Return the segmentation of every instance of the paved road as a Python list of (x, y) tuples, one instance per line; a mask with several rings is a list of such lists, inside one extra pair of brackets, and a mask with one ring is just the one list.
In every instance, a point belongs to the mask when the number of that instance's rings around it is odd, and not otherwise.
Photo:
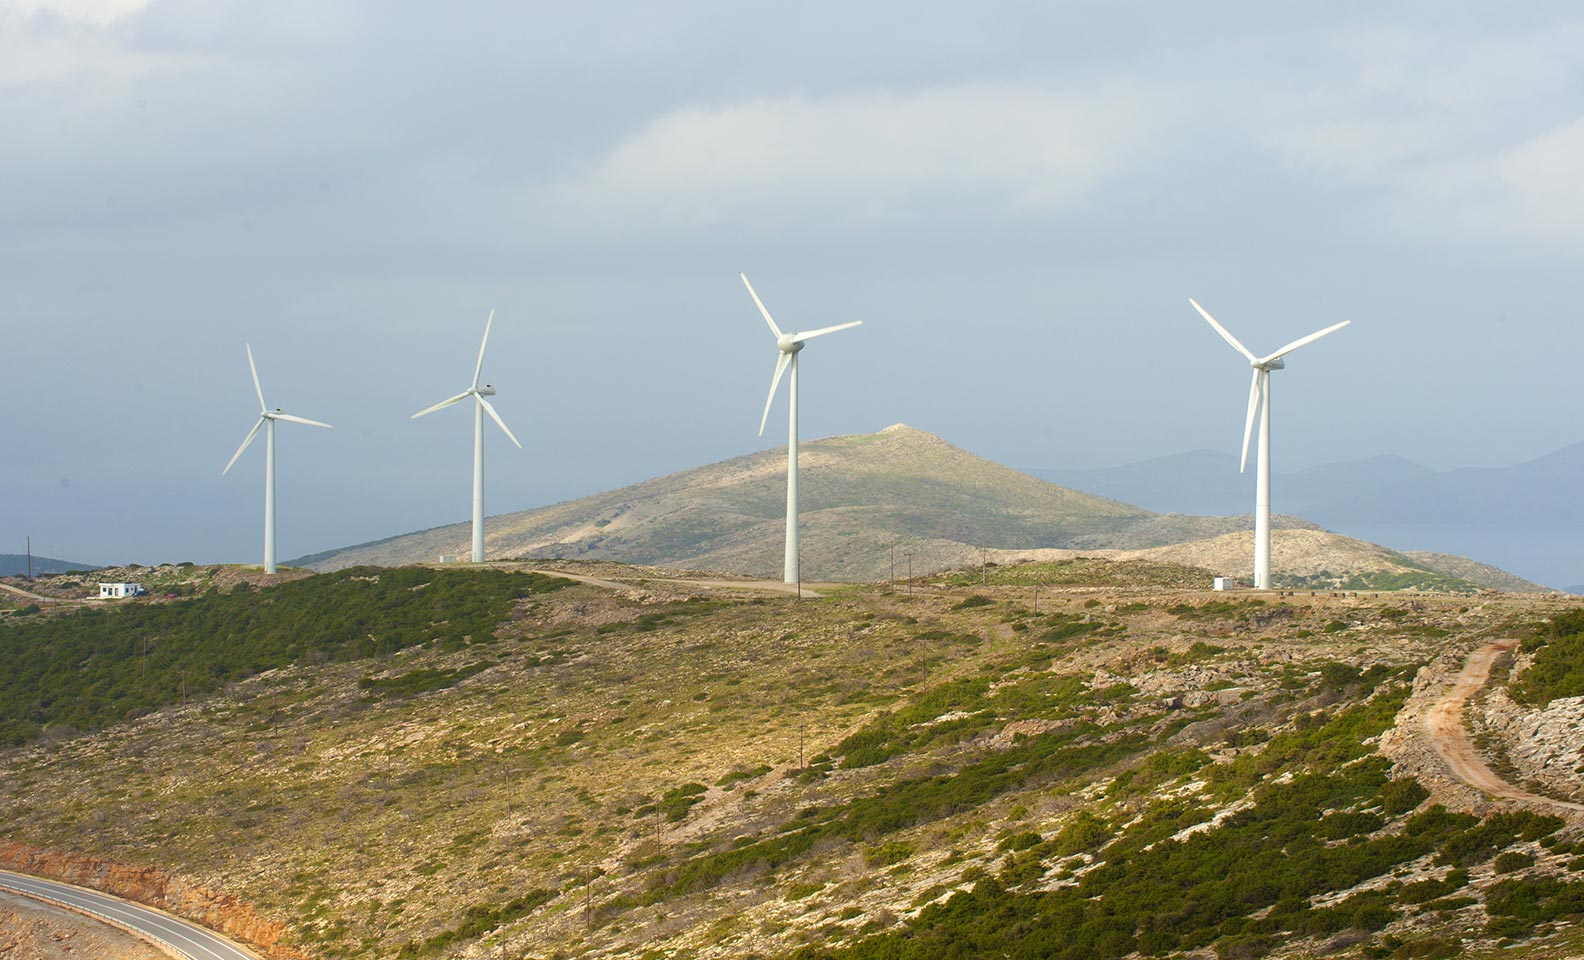
[(91, 890), (6, 871), (0, 871), (0, 888), (66, 907), (130, 931), (165, 948), (176, 956), (198, 960), (258, 960), (255, 954), (204, 928), (159, 911)]
[(1513, 639), (1490, 644), (1475, 651), (1469, 658), (1450, 691), (1430, 708), (1424, 722), (1433, 748), (1456, 778), (1490, 796), (1576, 812), (1584, 810), (1584, 804), (1542, 796), (1508, 783), (1490, 768), (1467, 737), (1463, 722), (1464, 707), (1467, 701), (1487, 681), (1492, 664), (1502, 654), (1517, 645)]

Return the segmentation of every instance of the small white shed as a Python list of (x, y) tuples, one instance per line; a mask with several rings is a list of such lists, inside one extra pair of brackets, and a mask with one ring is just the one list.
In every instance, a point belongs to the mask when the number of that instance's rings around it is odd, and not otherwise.
[(130, 582), (121, 582), (115, 583), (99, 582), (100, 599), (118, 599), (143, 595), (146, 592), (140, 583)]
[(1213, 583), (1213, 589), (1216, 591), (1224, 591), (1235, 590), (1238, 585), (1235, 578), (1227, 577), (1215, 577)]

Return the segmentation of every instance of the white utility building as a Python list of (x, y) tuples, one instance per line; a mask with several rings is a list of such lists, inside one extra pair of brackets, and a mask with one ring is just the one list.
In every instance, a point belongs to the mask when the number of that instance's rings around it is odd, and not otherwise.
[(99, 599), (118, 599), (143, 595), (147, 593), (140, 583), (130, 582), (121, 582), (115, 583), (99, 582)]

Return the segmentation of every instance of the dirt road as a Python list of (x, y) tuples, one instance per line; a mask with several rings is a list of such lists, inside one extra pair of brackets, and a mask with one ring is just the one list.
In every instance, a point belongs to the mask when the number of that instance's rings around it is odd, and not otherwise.
[(8, 584), (0, 583), (0, 591), (8, 593), (40, 604), (71, 604), (84, 603), (89, 601), (77, 599), (67, 599), (43, 596)]
[[(798, 594), (798, 585), (768, 580), (739, 580), (672, 578), (644, 576), (645, 581), (660, 585), (671, 584), (716, 589), (780, 592)], [(632, 593), (644, 591), (642, 585), (604, 579), (553, 569), (525, 567), (524, 571), (563, 578), (603, 588)], [(804, 585), (801, 591), (802, 596), (808, 598), (822, 598), (821, 594)]]
[(1484, 646), (1471, 654), (1452, 687), (1425, 715), (1424, 724), (1431, 745), (1453, 776), (1489, 796), (1583, 813), (1584, 804), (1544, 797), (1508, 783), (1490, 769), (1468, 738), (1463, 722), (1464, 708), (1467, 700), (1485, 684), (1494, 660), (1517, 645), (1515, 640), (1504, 640)]

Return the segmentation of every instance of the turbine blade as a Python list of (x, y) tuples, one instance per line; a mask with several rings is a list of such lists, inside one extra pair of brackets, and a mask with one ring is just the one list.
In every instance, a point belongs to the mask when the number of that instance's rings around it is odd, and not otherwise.
[(265, 423), (266, 418), (261, 416), (247, 435), (241, 445), (223, 470), (221, 475), (225, 475), (251, 443)]
[(1268, 372), (1264, 370), (1256, 369), (1252, 379), (1245, 429), (1240, 466), (1240, 473), (1245, 472), (1248, 453), (1250, 442), (1262, 391), (1262, 379)]
[(1292, 342), (1281, 348), (1269, 356), (1259, 361), (1263, 363), (1280, 358), (1299, 347), (1306, 345), (1332, 333), (1350, 324), (1350, 320), (1336, 324)]
[(783, 334), (760, 299), (745, 274), (740, 273), (740, 277), (755, 303), (775, 336), (779, 339)]
[(263, 397), (258, 376), (249, 344), (245, 344), (251, 373), (257, 395), (261, 405), (261, 413), (267, 412), (268, 409)]
[(1193, 306), (1212, 326), (1226, 341), (1252, 362), (1256, 362), (1257, 358), (1225, 328), (1219, 323), (1190, 296), (1189, 301)]
[(475, 395), (476, 400), (519, 449), (523, 447), (509, 429), (491, 404), (481, 396)]
[(482, 365), (493, 318), (493, 308), (492, 308), (487, 319), (486, 326), (481, 344), (472, 385), (473, 389), (477, 389), (481, 374)]
[(792, 358), (792, 353), (780, 352), (765, 406), (759, 431), (759, 436), (762, 436), (767, 422), (769, 411), (781, 379)]
[(455, 404), (465, 399), (473, 393), (469, 390), (422, 410), (410, 417), (410, 419), (415, 419), (444, 408)]
[(274, 419), (283, 420), (313, 426), (327, 428), (332, 428), (330, 424), (288, 414), (282, 412), (278, 412), (272, 415)]
[(855, 321), (819, 329), (807, 332), (800, 332), (793, 335), (795, 342), (802, 342), (815, 337), (861, 325), (863, 321)]

